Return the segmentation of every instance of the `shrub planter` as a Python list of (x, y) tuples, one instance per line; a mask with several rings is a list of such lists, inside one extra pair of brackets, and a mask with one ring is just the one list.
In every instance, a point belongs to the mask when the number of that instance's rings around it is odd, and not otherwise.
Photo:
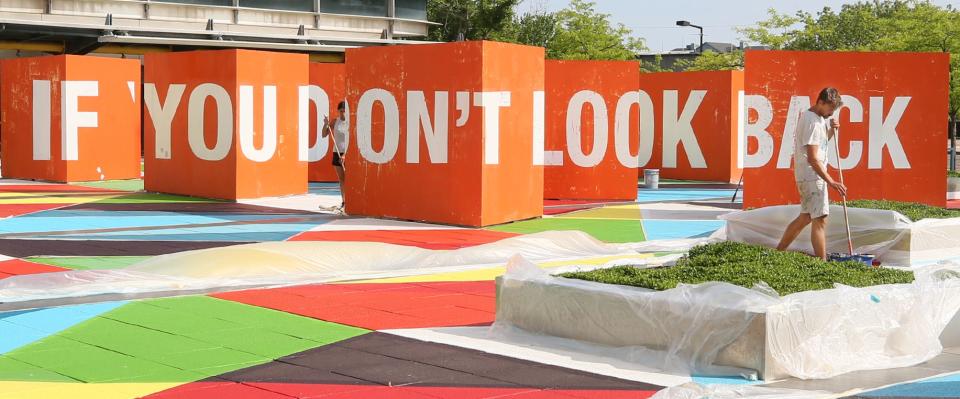
[[(960, 345), (960, 320), (954, 320), (960, 305), (960, 279), (955, 271), (929, 269), (915, 273), (917, 280), (913, 283), (876, 285), (859, 288), (839, 285), (835, 288), (799, 292), (781, 297), (768, 293), (773, 288), (753, 289), (722, 282), (710, 282), (659, 291), (643, 288), (551, 276), (532, 265), (513, 260), (507, 274), (496, 280), (497, 307), (495, 323), (522, 329), (529, 332), (620, 348), (630, 354), (630, 347), (644, 347), (672, 355), (662, 365), (665, 369), (684, 362), (686, 371), (705, 373), (743, 373), (743, 369), (754, 370), (760, 379), (771, 380), (793, 376), (800, 378), (827, 378), (853, 371), (911, 366), (928, 360), (941, 352), (941, 336), (946, 347)], [(884, 275), (903, 272), (883, 271)]]

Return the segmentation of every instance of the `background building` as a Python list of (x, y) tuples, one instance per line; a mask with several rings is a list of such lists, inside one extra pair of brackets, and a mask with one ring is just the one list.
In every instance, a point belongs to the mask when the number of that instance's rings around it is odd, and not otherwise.
[(0, 57), (9, 57), (24, 53), (111, 54), (134, 55), (152, 51), (165, 51), (201, 48), (250, 48), (309, 52), (316, 59), (339, 60), (345, 48), (406, 42), (426, 35), (430, 23), (426, 19), (426, 0), (2, 0), (0, 4)]

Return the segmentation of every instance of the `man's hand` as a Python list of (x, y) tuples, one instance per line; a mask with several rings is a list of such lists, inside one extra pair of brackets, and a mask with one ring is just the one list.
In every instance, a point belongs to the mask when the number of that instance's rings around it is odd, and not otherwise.
[(831, 130), (835, 130), (839, 128), (839, 124), (837, 120), (835, 118), (831, 118), (830, 121), (830, 128)]
[(847, 189), (845, 185), (841, 183), (834, 181), (832, 181), (827, 184), (839, 192), (839, 193), (842, 197), (846, 197), (846, 193)]

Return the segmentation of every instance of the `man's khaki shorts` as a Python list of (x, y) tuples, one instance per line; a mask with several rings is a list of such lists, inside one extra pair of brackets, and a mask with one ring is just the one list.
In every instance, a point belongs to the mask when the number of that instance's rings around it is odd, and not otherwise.
[(801, 201), (801, 213), (807, 213), (814, 219), (829, 215), (830, 207), (828, 192), (828, 187), (825, 181), (821, 180), (812, 181), (797, 182), (797, 186)]

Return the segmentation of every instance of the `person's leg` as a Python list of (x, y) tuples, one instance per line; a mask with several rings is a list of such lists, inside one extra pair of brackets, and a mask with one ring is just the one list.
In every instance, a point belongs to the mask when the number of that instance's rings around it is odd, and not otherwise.
[(822, 216), (811, 220), (811, 241), (816, 256), (824, 260), (827, 260), (826, 247), (826, 222), (827, 216)]
[(344, 170), (342, 166), (334, 166), (335, 171), (337, 176), (341, 193), (342, 198), (342, 202), (341, 207), (345, 206), (345, 197), (344, 190), (345, 174)]
[(811, 219), (809, 213), (801, 213), (798, 217), (793, 220), (787, 227), (778, 245), (777, 250), (783, 251), (787, 249), (799, 235), (806, 226), (810, 223)]

